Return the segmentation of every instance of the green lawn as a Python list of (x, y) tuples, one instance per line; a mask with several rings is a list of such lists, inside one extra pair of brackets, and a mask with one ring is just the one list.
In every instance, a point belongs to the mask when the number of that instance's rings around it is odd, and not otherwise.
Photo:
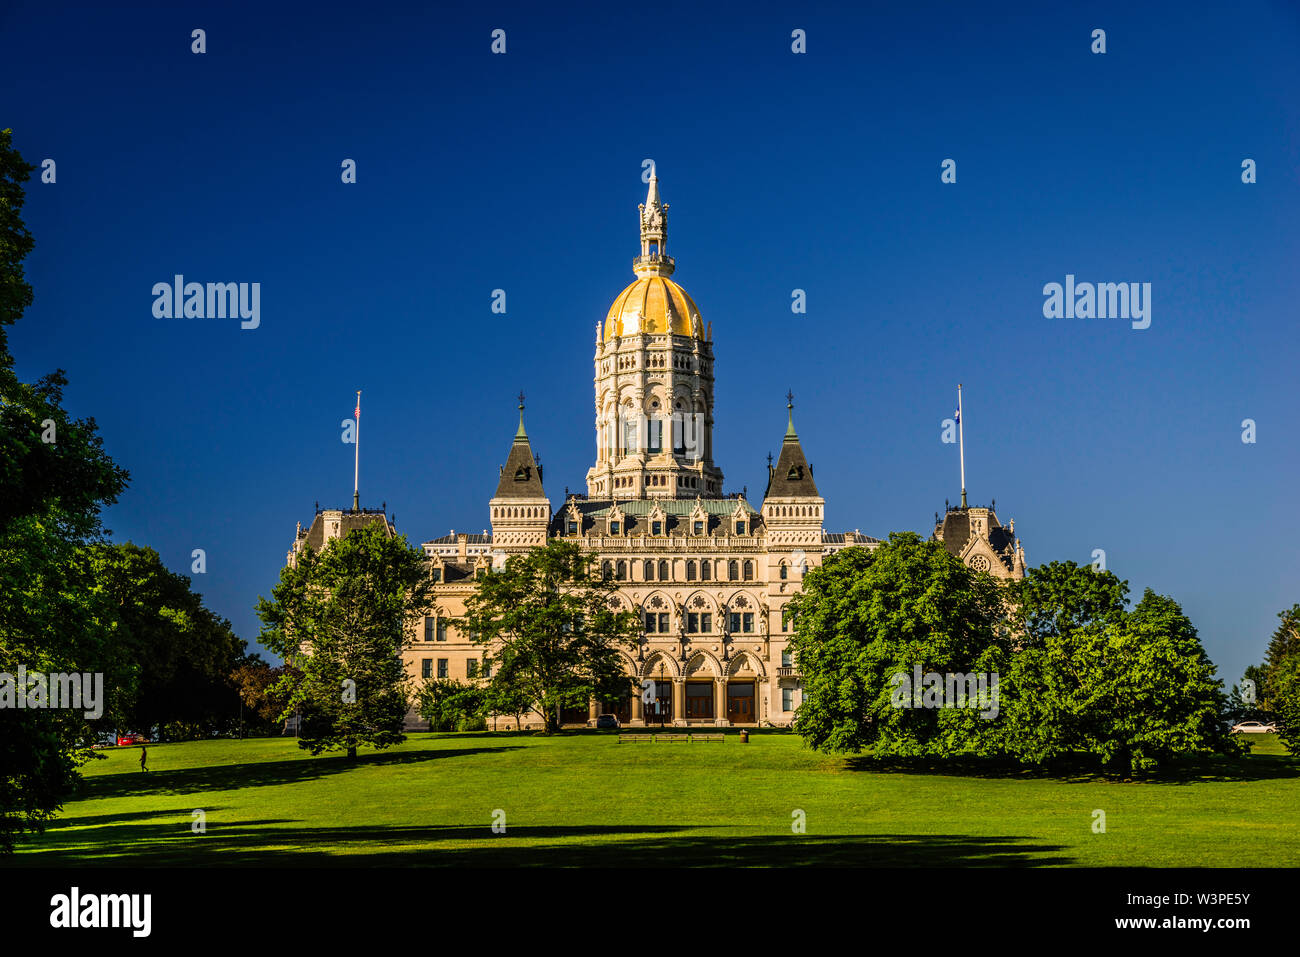
[[(881, 769), (868, 760), (817, 755), (789, 734), (754, 734), (746, 745), (731, 733), (724, 744), (619, 744), (613, 734), (581, 732), (548, 737), (525, 734), (415, 734), (401, 747), (348, 760), (339, 756), (310, 757), (289, 738), (151, 745), (148, 774), (139, 771), (139, 748), (112, 749), (86, 769), (86, 787), (44, 835), (23, 841), (8, 866), (91, 864), (148, 865), (677, 865), (880, 865), (1295, 866), (1300, 863), (1300, 765), (1269, 735), (1244, 762), (1205, 765), (1153, 784), (1027, 774)], [(505, 812), (506, 833), (495, 835), (490, 827), (497, 808)], [(195, 808), (206, 813), (206, 834), (190, 830)], [(1107, 833), (1093, 834), (1093, 811), (1105, 811)], [(806, 814), (806, 834), (791, 832), (794, 810)]]

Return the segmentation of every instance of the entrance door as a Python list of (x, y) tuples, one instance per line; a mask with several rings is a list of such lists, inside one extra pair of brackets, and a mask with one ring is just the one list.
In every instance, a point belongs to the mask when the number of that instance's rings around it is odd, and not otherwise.
[(754, 682), (732, 682), (728, 684), (727, 695), (728, 712), (727, 719), (732, 724), (752, 724), (756, 722), (755, 709)]
[(648, 703), (644, 705), (644, 719), (647, 726), (670, 726), (673, 720), (672, 707), (672, 682), (668, 682), (657, 682), (655, 686), (656, 696)]
[(690, 719), (703, 719), (714, 718), (714, 686), (712, 681), (706, 682), (688, 682), (685, 689), (686, 717)]

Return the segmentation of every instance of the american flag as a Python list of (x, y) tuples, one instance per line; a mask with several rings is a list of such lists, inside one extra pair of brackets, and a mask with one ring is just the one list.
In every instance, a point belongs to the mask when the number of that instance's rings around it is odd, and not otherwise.
[(360, 411), (360, 393), (358, 392), (356, 408), (355, 407), (354, 414), (355, 418), (359, 421)]
[(955, 419), (955, 423), (958, 424), (960, 423), (960, 412), (959, 410), (954, 413)]

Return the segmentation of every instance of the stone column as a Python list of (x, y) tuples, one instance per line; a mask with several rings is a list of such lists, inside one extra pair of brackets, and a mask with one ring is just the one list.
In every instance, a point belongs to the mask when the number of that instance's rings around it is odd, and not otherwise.
[(672, 699), (673, 705), (673, 726), (684, 726), (685, 722), (685, 679), (680, 677), (674, 677)]
[(600, 713), (600, 704), (594, 697), (589, 700), (589, 724), (594, 725), (596, 719)]
[(721, 727), (727, 726), (726, 696), (727, 680), (725, 676), (715, 678), (715, 725)]
[(644, 704), (642, 699), (640, 690), (638, 689), (633, 691), (631, 702), (631, 712), (630, 725), (644, 726), (645, 722), (644, 713)]

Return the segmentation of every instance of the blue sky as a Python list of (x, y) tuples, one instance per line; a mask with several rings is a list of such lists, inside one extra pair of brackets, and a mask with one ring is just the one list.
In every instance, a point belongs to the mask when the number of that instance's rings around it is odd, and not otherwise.
[[(258, 630), (252, 605), (273, 586), (298, 522), (351, 499), (352, 448), (339, 440), (357, 388), (363, 389), (362, 501), (387, 504), (412, 542), (488, 526), (487, 505), (516, 424), (515, 392), (528, 392), (527, 424), (554, 502), (581, 486), (595, 452), (591, 368), (595, 326), (631, 275), (643, 159), (657, 162), (679, 280), (713, 324), (717, 362), (715, 453), (730, 488), (758, 498), (785, 425), (785, 390), (796, 392), (796, 424), (826, 500), (828, 530), (922, 530), (959, 490), (957, 451), (939, 438), (963, 382), (969, 497), (1015, 519), (1030, 561), (1089, 560), (1098, 547), (1135, 595), (1148, 585), (1181, 601), (1225, 677), (1258, 660), (1280, 610), (1300, 599), (1295, 502), (1299, 181), (1300, 15), (1293, 4), (1032, 4), (993, 12), (980, 5), (484, 5), (451, 12), (422, 5), (51, 4), (17, 1), (0, 13), (6, 77), (0, 120), (29, 161), (56, 160), (56, 183), (31, 182), (25, 215), (38, 244), (27, 265), (37, 301), (11, 334), (20, 374), (67, 369), (69, 407), (97, 419), (110, 454), (132, 473), (131, 489), (106, 517), (115, 537), (155, 546), (172, 569), (188, 573), (192, 548), (208, 553), (195, 587), (251, 641)], [(1152, 283), (1151, 328), (1136, 331), (1120, 319), (1044, 319), (1042, 286), (1070, 274), (1082, 281)], [(194, 281), (261, 282), (261, 324), (153, 317), (151, 287), (179, 273)], [(490, 53), (492, 29), (506, 29), (507, 54)], [(808, 313), (791, 313), (792, 289), (807, 290)], [(1241, 183), (1242, 159), (1257, 161), (1258, 183)], [(340, 183), (343, 159), (357, 161), (357, 184)], [(190, 53), (192, 29), (206, 30), (207, 53)], [(490, 312), (494, 288), (507, 290), (507, 314)], [(793, 29), (807, 31), (807, 54), (790, 52)], [(945, 158), (957, 160), (957, 183), (939, 182)], [(1094, 28), (1106, 30), (1107, 53), (1090, 53)], [(1244, 418), (1256, 420), (1257, 442), (1241, 442)]]

